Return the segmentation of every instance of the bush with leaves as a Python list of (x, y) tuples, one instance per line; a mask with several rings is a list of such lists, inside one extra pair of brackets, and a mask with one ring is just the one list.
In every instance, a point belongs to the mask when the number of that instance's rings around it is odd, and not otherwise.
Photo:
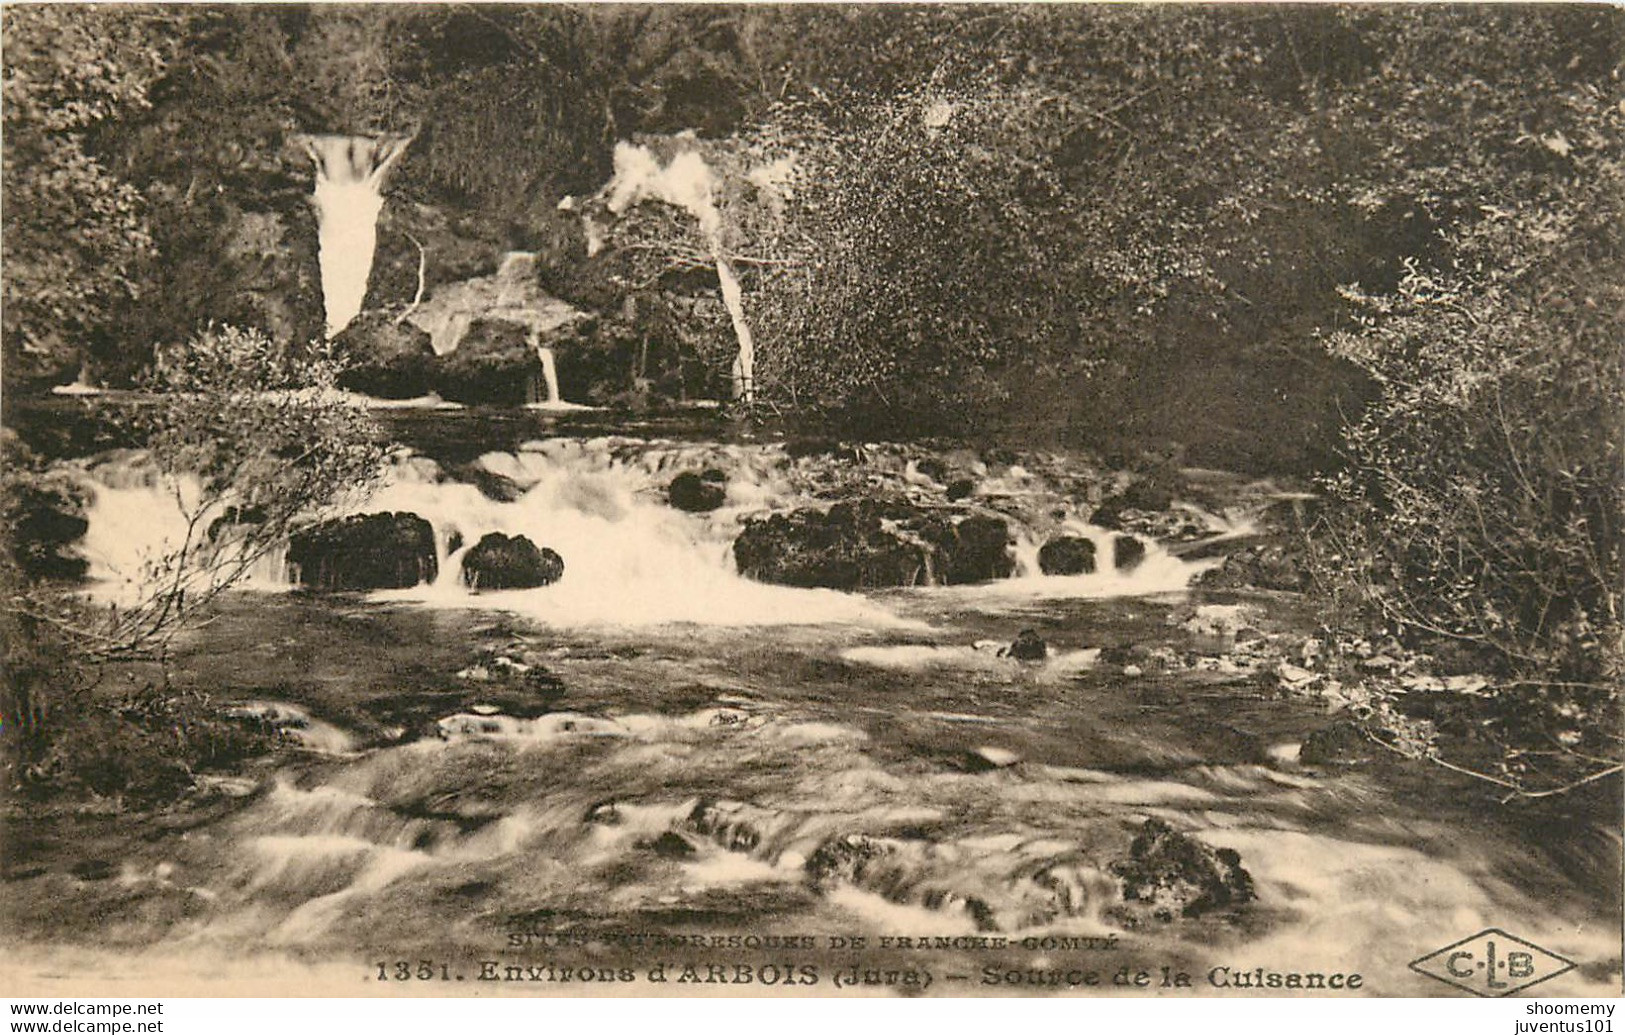
[(164, 68), (164, 16), (160, 11), (115, 5), (91, 9), (73, 5), (19, 5), (5, 11), (4, 70), (0, 80), (4, 103), (4, 317), (0, 322), (9, 384), (36, 375), (56, 376), (77, 362), (83, 338), (103, 330), (118, 306), (137, 294), (136, 266), (152, 249), (143, 196), (136, 187), (107, 167), (91, 145), (95, 132), (149, 106), (148, 89)]
[(1378, 740), (1504, 786), (1514, 796), (1547, 795), (1590, 783), (1621, 770), (1620, 687), (1625, 675), (1622, 540), (1625, 529), (1625, 446), (1621, 442), (1625, 371), (1625, 110), (1605, 91), (1582, 86), (1556, 94), (1544, 129), (1517, 140), (1496, 174), (1459, 182), (1453, 205), (1475, 204), (1479, 217), (1456, 224), (1435, 263), (1410, 262), (1396, 290), (1379, 295), (1345, 289), (1362, 314), (1358, 328), (1329, 338), (1331, 350), (1366, 370), (1381, 390), (1375, 404), (1345, 431), (1346, 464), (1325, 486), (1332, 500), (1318, 529), (1314, 570), (1322, 594), (1344, 618), (1438, 656), (1441, 664), (1491, 675), (1494, 690), (1452, 709), (1471, 738), (1452, 737), (1394, 693), (1379, 694), (1368, 711)]
[[(7, 681), (0, 705), (6, 737), (6, 762), (14, 785), (158, 803), (184, 791), (195, 770), (227, 766), (266, 749), (273, 739), (267, 731), (221, 715), (205, 696), (149, 686), (113, 696), (97, 687), (105, 661), (162, 652), (177, 634), (208, 612), (208, 604), (240, 581), (301, 524), (325, 517), (366, 491), (381, 466), (378, 432), (366, 412), (335, 389), (339, 367), (320, 347), (297, 348), (275, 342), (257, 331), (225, 327), (209, 330), (183, 346), (160, 349), (141, 386), (151, 394), (143, 401), (101, 404), (129, 436), (142, 444), (155, 489), (174, 503), (166, 537), (144, 557), (140, 572), (123, 572), (132, 590), (112, 606), (98, 605), (62, 586), (36, 580), (10, 552), (2, 557)], [(39, 474), (7, 470), (7, 479)]]
[(173, 521), (161, 545), (149, 552), (134, 580), (137, 592), (79, 631), (98, 651), (125, 652), (161, 645), (188, 618), (247, 574), (300, 524), (326, 516), (367, 490), (380, 467), (379, 432), (364, 408), (337, 391), (338, 365), (323, 346), (297, 347), (274, 341), (259, 331), (224, 327), (208, 330), (186, 345), (160, 349), (139, 387), (157, 399), (152, 403), (109, 403), (115, 418), (146, 448), (160, 490), (173, 501)]

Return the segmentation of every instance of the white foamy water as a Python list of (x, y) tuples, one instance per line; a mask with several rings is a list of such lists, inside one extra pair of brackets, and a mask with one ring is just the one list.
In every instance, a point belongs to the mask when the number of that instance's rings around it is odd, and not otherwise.
[(1167, 552), (1161, 545), (1135, 536), (1146, 550), (1143, 557), (1133, 566), (1122, 569), (1114, 567), (1114, 543), (1122, 534), (1072, 518), (1061, 522), (1061, 534), (1088, 540), (1093, 543), (1096, 571), (1075, 575), (1043, 575), (1037, 559), (1042, 544), (1032, 537), (1019, 538), (1015, 550), (1018, 568), (1011, 579), (949, 589), (954, 594), (969, 601), (1091, 599), (1184, 592), (1193, 576), (1222, 562), (1222, 558), (1188, 562)]
[[(754, 582), (737, 576), (731, 556), (738, 509), (705, 516), (686, 514), (665, 504), (662, 484), (641, 467), (624, 464), (601, 452), (525, 452), (484, 457), (483, 466), (529, 488), (513, 503), (489, 499), (472, 485), (398, 477), (368, 502), (369, 511), (412, 511), (434, 524), (442, 550), (439, 575), (433, 584), (379, 593), (377, 599), (419, 602), (435, 606), (506, 610), (560, 626), (692, 624), (737, 626), (841, 623), (900, 628), (912, 625), (863, 597), (826, 590), (797, 589)], [(524, 536), (564, 557), (565, 573), (559, 582), (542, 588), (469, 593), (461, 580), (464, 553), (489, 532)], [(448, 550), (453, 531), (462, 540), (459, 549)], [(742, 497), (761, 496), (741, 486)]]
[[(745, 519), (772, 511), (822, 504), (796, 487), (794, 465), (780, 447), (647, 442), (613, 437), (587, 440), (554, 439), (524, 443), (515, 453), (487, 453), (475, 465), (512, 483), (517, 499), (492, 499), (468, 481), (455, 480), (431, 458), (397, 454), (380, 489), (346, 509), (350, 513), (407, 512), (421, 516), (436, 529), (439, 575), (431, 584), (376, 593), (374, 599), (435, 607), (508, 611), (558, 627), (644, 627), (668, 624), (750, 627), (837, 624), (883, 629), (925, 629), (920, 623), (901, 617), (881, 597), (759, 583), (737, 575), (732, 547)], [(188, 522), (180, 502), (195, 502), (196, 484), (156, 479), (135, 460), (99, 467), (84, 548), (100, 600), (128, 605), (150, 590), (153, 564), (185, 543)], [(1032, 601), (1142, 596), (1182, 592), (1193, 575), (1219, 560), (1188, 562), (1143, 539), (1144, 556), (1121, 569), (1113, 567), (1114, 545), (1122, 535), (1069, 517), (1049, 531), (1086, 539), (1094, 545), (1097, 571), (1073, 576), (1045, 576), (1038, 569), (1039, 536), (1011, 517), (1017, 563), (1015, 577), (980, 584), (906, 591), (908, 600), (941, 599), (966, 610), (1000, 611)], [(462, 558), (485, 534), (522, 536), (561, 555), (565, 565), (563, 579), (536, 589), (470, 592), (461, 579)], [(687, 514), (668, 505), (665, 490), (675, 473), (719, 468), (727, 477), (725, 506), (708, 514)], [(256, 564), (247, 587), (265, 592), (288, 588), (287, 573), (278, 556)], [(980, 659), (959, 659), (947, 667), (978, 668)]]

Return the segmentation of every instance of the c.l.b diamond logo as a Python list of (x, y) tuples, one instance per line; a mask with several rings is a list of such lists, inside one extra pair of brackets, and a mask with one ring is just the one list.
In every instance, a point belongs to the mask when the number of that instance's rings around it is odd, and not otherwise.
[(1412, 961), (1410, 968), (1420, 973), (1484, 997), (1501, 997), (1551, 979), (1576, 967), (1573, 962), (1499, 929), (1491, 928)]

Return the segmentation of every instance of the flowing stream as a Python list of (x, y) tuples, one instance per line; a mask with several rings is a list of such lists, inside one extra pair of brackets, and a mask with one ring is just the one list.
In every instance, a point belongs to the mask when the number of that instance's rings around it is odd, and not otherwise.
[[(439, 574), (432, 584), (366, 595), (289, 593), (286, 567), (272, 563), (173, 659), (176, 680), (281, 721), (301, 747), (251, 778), (210, 777), (211, 797), (132, 835), (110, 819), (100, 834), (36, 832), (8, 886), (11, 937), (28, 945), (29, 980), (90, 961), (110, 976), (134, 978), (159, 968), (206, 984), (292, 967), (311, 984), (376, 992), (405, 960), (415, 988), (436, 994), (489, 989), (483, 975), (531, 967), (499, 990), (560, 993), (666, 963), (673, 978), (692, 964), (706, 993), (767, 984), (818, 994), (847, 968), (873, 992), (1062, 992), (1122, 969), (1190, 973), (1200, 994), (1255, 970), (1360, 974), (1371, 994), (1434, 994), (1406, 961), (1494, 925), (1581, 963), (1556, 992), (1611, 994), (1619, 983), (1618, 832), (1583, 817), (1536, 837), (1517, 815), (1487, 812), (1472, 787), (1400, 764), (1310, 767), (1296, 758), (1304, 736), (1328, 722), (1325, 704), (1281, 696), (1237, 653), (1235, 628), (1195, 629), (1189, 579), (1200, 567), (1151, 544), (1132, 567), (1059, 578), (1037, 571), (1037, 544), (1059, 532), (1092, 539), (1108, 559), (1110, 538), (1019, 466), (985, 469), (976, 501), (1011, 518), (1019, 567), (1010, 580), (853, 593), (762, 585), (735, 573), (730, 545), (747, 516), (817, 503), (816, 485), (836, 461), (787, 455), (783, 447), (606, 436), (531, 440), (464, 464), (403, 452), (366, 510), (416, 512), (435, 527)], [(1153, 817), (1211, 846), (1236, 850), (1258, 893), (1246, 906), (1168, 922), (1125, 909), (1113, 865)], [(109, 594), (172, 532), (157, 488), (101, 472), (85, 552)], [(471, 593), (459, 580), (461, 556), (489, 531), (526, 535), (565, 558), (564, 578), (542, 589)], [(727, 503), (706, 515), (678, 512), (663, 495), (678, 471), (723, 471)], [(1268, 638), (1304, 626), (1292, 600), (1227, 600)], [(1044, 661), (1018, 661), (1000, 650), (1026, 628), (1049, 643)], [(1177, 670), (1107, 660), (1132, 649), (1184, 657)], [(932, 480), (900, 457), (894, 478), (925, 493)]]

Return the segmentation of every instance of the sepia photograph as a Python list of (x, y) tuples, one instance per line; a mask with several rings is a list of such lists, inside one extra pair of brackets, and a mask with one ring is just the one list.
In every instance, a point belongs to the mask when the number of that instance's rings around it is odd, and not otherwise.
[[(1281, 999), (1500, 999), (1517, 1031), (1609, 1031), (1622, 986), (1625, 600), (1625, 8), (1599, 4), (6, 4), (0, 12), (0, 777), (0, 995), (75, 1002), (100, 997)], [(52, 1031), (175, 1031), (135, 1013), (124, 1028), (60, 1027), (90, 1008), (56, 1002)]]

